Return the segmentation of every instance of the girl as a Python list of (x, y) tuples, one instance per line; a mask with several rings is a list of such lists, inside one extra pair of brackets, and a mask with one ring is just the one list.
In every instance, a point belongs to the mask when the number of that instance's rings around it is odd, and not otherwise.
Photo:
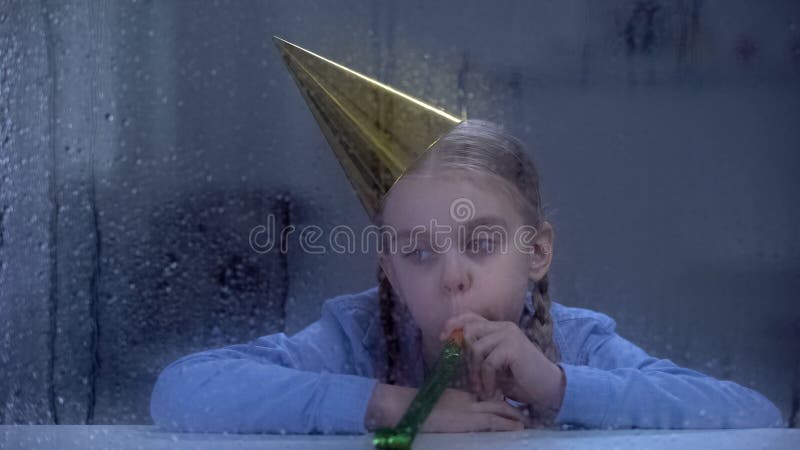
[[(398, 423), (453, 329), (463, 328), (466, 346), (465, 372), (440, 398), (421, 430), (431, 432), (497, 431), (550, 426), (673, 428), (762, 427), (785, 425), (777, 408), (761, 394), (732, 382), (717, 379), (651, 356), (615, 332), (615, 321), (602, 313), (562, 305), (548, 298), (548, 275), (552, 254), (554, 231), (543, 215), (537, 172), (518, 141), (492, 123), (467, 119), (441, 138), (407, 170), (382, 200), (377, 223), (391, 230), (379, 255), (378, 286), (359, 293), (331, 298), (324, 303), (321, 318), (295, 335), (271, 334), (251, 342), (180, 357), (161, 372), (152, 394), (151, 413), (155, 423), (165, 429), (186, 431), (363, 433)], [(522, 246), (517, 238), (519, 230), (535, 230)]]

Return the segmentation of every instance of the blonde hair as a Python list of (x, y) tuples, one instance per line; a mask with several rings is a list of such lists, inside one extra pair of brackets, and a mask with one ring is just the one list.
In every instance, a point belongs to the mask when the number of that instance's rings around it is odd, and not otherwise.
[[(525, 223), (538, 229), (544, 220), (539, 183), (539, 176), (535, 166), (525, 155), (524, 146), (519, 140), (506, 132), (499, 125), (483, 120), (466, 120), (442, 137), (408, 169), (407, 174), (417, 171), (451, 169), (472, 171), (482, 174), (489, 174), (502, 181), (500, 185), (516, 206)], [(520, 326), (531, 341), (554, 363), (560, 360), (559, 352), (553, 341), (553, 326), (550, 310), (551, 303), (548, 293), (548, 276), (536, 281), (533, 291), (534, 316), (526, 315)], [(379, 265), (378, 270), (380, 317), (386, 342), (387, 360), (386, 383), (393, 384), (397, 381), (396, 371), (400, 352), (397, 326), (396, 296), (386, 275)], [(385, 196), (376, 217), (377, 224), (381, 227)]]

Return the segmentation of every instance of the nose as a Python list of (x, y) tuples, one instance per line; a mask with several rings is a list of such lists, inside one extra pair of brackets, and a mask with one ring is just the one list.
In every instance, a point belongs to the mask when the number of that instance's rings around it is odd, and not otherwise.
[(457, 252), (451, 251), (447, 251), (444, 258), (443, 279), (443, 287), (446, 294), (451, 295), (456, 295), (466, 292), (471, 288), (473, 277), (470, 267), (465, 263)]

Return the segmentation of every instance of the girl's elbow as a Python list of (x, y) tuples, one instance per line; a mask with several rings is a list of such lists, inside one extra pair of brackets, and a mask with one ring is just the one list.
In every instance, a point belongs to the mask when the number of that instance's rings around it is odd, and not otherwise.
[(754, 404), (750, 410), (749, 414), (753, 423), (751, 427), (767, 428), (776, 427), (786, 427), (787, 425), (779, 408), (765, 396), (758, 392), (752, 389), (747, 388), (752, 395)]
[(150, 399), (150, 413), (153, 423), (159, 428), (166, 431), (182, 431), (182, 424), (178, 419), (182, 416), (178, 412), (177, 407), (180, 403), (177, 398), (181, 394), (175, 391), (178, 385), (169, 370), (165, 368), (159, 375), (153, 388)]
[(153, 423), (162, 430), (180, 432), (207, 431), (209, 419), (204, 412), (202, 394), (204, 384), (208, 384), (214, 372), (214, 365), (206, 364), (215, 360), (201, 353), (184, 356), (174, 361), (161, 370), (151, 391), (150, 404), (150, 413)]
[(192, 380), (191, 376), (176, 367), (167, 367), (159, 374), (152, 391), (150, 401), (150, 413), (153, 423), (159, 428), (166, 431), (180, 432), (207, 431), (202, 425), (204, 421), (201, 413), (198, 409), (196, 404), (197, 380)]
[(764, 427), (779, 427), (783, 428), (788, 426), (787, 422), (784, 419), (780, 410), (770, 401), (764, 397), (765, 406), (764, 408), (765, 410), (763, 415), (764, 419)]
[(768, 400), (762, 407), (753, 409), (745, 412), (742, 412), (731, 428), (772, 428), (777, 427), (781, 428), (787, 426), (779, 409), (770, 402)]
[(739, 401), (736, 408), (731, 408), (733, 411), (726, 428), (761, 428), (786, 427), (787, 425), (779, 408), (772, 402), (764, 396), (756, 391), (745, 387), (748, 401)]

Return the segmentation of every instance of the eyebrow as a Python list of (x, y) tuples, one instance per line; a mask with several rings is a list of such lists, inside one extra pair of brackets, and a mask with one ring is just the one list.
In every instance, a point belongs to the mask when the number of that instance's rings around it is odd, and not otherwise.
[(493, 215), (489, 215), (475, 218), (471, 220), (466, 223), (466, 229), (470, 231), (480, 226), (500, 226), (507, 229), (507, 224), (506, 220), (501, 217)]
[[(398, 232), (397, 237), (399, 239), (406, 239), (406, 240), (410, 239), (413, 230), (419, 230), (422, 225), (418, 225), (410, 229), (405, 229)], [(421, 236), (428, 235), (429, 231), (426, 228), (422, 230), (416, 232)]]

